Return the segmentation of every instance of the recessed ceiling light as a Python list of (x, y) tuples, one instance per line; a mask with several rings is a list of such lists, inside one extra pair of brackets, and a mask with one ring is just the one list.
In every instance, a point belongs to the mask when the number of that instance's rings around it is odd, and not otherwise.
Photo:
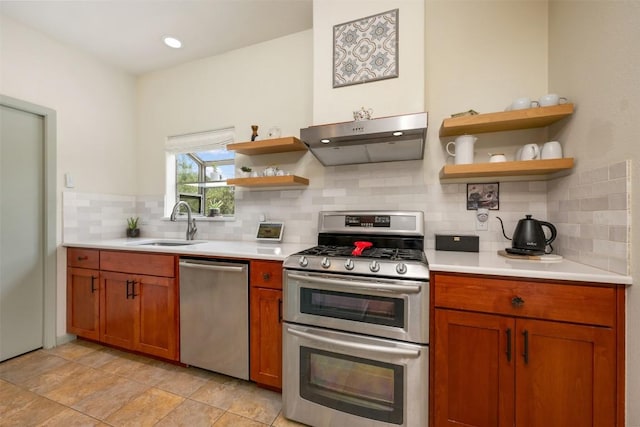
[(164, 36), (163, 38), (163, 42), (168, 46), (172, 48), (178, 49), (182, 47), (182, 42), (176, 38), (171, 36)]
[(401, 131), (396, 131), (391, 134), (394, 136), (399, 136), (403, 135), (403, 132)]
[(321, 139), (321, 142), (325, 144), (327, 144), (331, 141), (328, 139)]

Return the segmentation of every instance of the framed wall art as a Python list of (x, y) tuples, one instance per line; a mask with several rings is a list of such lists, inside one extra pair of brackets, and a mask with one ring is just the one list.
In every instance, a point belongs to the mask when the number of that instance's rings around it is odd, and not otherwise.
[(486, 208), (490, 210), (499, 210), (499, 183), (495, 182), (496, 183), (487, 183), (467, 184), (467, 210), (476, 210), (479, 208)]
[(398, 27), (399, 9), (389, 11), (333, 26), (333, 88), (398, 77)]

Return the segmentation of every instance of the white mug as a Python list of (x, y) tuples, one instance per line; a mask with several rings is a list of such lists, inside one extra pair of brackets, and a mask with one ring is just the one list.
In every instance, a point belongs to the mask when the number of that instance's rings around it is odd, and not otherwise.
[[(448, 154), (454, 157), (454, 164), (468, 164), (473, 163), (474, 159), (474, 144), (477, 140), (476, 136), (470, 135), (460, 135), (453, 141), (448, 142), (446, 146), (446, 150)], [(455, 152), (450, 152), (450, 147), (452, 144), (455, 148)]]
[(562, 147), (558, 141), (551, 141), (544, 143), (541, 152), (540, 159), (555, 159), (563, 157), (562, 151)]
[(536, 144), (527, 144), (522, 147), (521, 157), (520, 155), (520, 160), (531, 160), (538, 159), (540, 154), (540, 149), (538, 145)]
[(558, 96), (560, 95), (554, 94), (546, 94), (539, 99), (539, 105), (542, 107), (547, 106), (551, 106), (561, 104), (563, 104), (567, 102), (567, 98), (563, 97)]
[(521, 97), (514, 100), (511, 105), (511, 110), (519, 110), (526, 109), (539, 106), (539, 103), (536, 101), (531, 101), (531, 99), (527, 97)]

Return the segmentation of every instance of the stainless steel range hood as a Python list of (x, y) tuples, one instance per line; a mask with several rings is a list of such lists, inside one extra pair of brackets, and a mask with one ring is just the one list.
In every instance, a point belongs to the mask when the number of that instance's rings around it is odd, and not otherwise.
[(423, 159), (427, 125), (427, 112), (411, 114), (359, 121), (347, 122), (306, 127), (300, 130), (301, 139), (324, 166), (328, 166)]

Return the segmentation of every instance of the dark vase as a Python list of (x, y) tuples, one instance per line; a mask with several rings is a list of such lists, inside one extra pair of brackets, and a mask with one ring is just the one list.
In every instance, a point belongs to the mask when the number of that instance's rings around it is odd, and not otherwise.
[(127, 227), (126, 232), (127, 237), (138, 237), (140, 233), (140, 229), (138, 228), (132, 229), (128, 228)]
[(208, 214), (209, 217), (213, 217), (221, 215), (220, 214), (220, 209), (218, 208), (210, 208)]

